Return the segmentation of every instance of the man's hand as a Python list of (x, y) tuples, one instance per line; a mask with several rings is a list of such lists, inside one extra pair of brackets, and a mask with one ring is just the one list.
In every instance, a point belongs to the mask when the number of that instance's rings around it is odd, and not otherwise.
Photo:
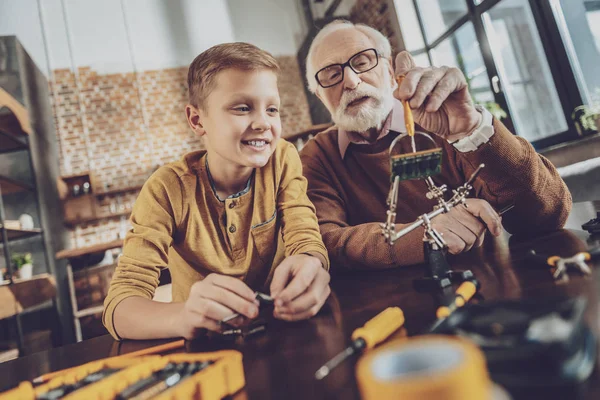
[(237, 312), (249, 318), (255, 318), (258, 314), (258, 302), (255, 298), (255, 293), (242, 281), (233, 277), (216, 274), (210, 274), (203, 280), (195, 283), (191, 286), (189, 297), (181, 310), (177, 320), (180, 326), (180, 335), (187, 339), (193, 339), (202, 328), (214, 331), (220, 331), (220, 320)]
[(275, 301), (274, 317), (281, 319), (291, 321), (306, 319), (316, 315), (328, 297), (331, 291), (329, 285), (330, 275), (323, 267), (319, 258), (313, 256), (301, 254), (288, 257), (276, 267), (270, 290), (271, 294)]
[(501, 218), (487, 201), (479, 199), (466, 199), (467, 207), (460, 205), (454, 207), (447, 213), (442, 214), (431, 220), (432, 227), (441, 234), (448, 247), (448, 251), (452, 254), (456, 254), (469, 250), (474, 247), (479, 247), (483, 243), (486, 227), (494, 236), (499, 236), (502, 231), (502, 227)]
[(467, 136), (477, 127), (482, 117), (473, 104), (464, 75), (459, 69), (444, 66), (424, 68), (417, 67), (409, 52), (403, 51), (396, 56), (395, 69), (396, 76), (405, 75), (404, 80), (394, 93), (395, 97), (400, 100), (407, 100), (412, 110), (415, 122), (426, 130), (451, 141), (457, 140)]

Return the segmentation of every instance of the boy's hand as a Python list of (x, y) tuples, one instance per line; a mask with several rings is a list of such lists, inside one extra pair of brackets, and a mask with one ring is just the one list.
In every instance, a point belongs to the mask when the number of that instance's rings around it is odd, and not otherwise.
[(274, 317), (281, 319), (291, 321), (306, 319), (316, 315), (321, 308), (331, 292), (329, 285), (330, 275), (323, 267), (318, 257), (301, 254), (288, 257), (276, 268), (270, 289), (271, 295), (275, 300)]
[(236, 312), (250, 318), (255, 318), (258, 314), (258, 302), (255, 298), (255, 293), (241, 280), (228, 276), (216, 274), (210, 274), (204, 280), (194, 283), (191, 288), (189, 297), (180, 312), (179, 323), (181, 336), (187, 339), (191, 339), (198, 335), (200, 329), (204, 328), (213, 331), (220, 331), (221, 327), (218, 322)]

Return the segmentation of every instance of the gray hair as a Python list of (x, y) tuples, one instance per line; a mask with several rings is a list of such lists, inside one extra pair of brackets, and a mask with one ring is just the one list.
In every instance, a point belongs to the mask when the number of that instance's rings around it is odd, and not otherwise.
[(316, 71), (312, 61), (313, 55), (317, 48), (325, 39), (328, 35), (336, 31), (344, 29), (355, 29), (367, 36), (372, 43), (374, 48), (378, 51), (379, 55), (385, 58), (391, 63), (391, 46), (387, 37), (377, 30), (364, 24), (355, 24), (347, 20), (339, 19), (331, 22), (322, 28), (313, 40), (306, 58), (306, 78), (308, 83), (308, 87), (311, 92), (315, 94), (318, 84), (315, 78)]

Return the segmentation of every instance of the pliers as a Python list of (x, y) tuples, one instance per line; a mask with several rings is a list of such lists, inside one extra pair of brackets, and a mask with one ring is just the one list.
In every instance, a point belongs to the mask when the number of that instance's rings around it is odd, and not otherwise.
[(600, 257), (600, 247), (589, 251), (576, 253), (575, 255), (569, 257), (551, 256), (546, 256), (538, 254), (533, 250), (528, 251), (528, 259), (537, 263), (543, 263), (553, 268), (553, 278), (556, 280), (568, 281), (568, 268), (576, 268), (585, 275), (590, 275), (592, 271), (586, 262)]

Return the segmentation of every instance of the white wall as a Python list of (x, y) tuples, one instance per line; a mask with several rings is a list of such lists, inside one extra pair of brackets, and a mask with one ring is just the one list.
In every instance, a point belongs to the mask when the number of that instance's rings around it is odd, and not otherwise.
[(242, 41), (251, 43), (268, 51), (276, 56), (296, 54), (306, 35), (307, 29), (299, 0), (227, 0), (230, 15), (236, 41)]
[(342, 0), (338, 7), (334, 13), (334, 16), (339, 17), (348, 17), (352, 8), (355, 4), (357, 0)]
[[(64, 0), (64, 6), (66, 13), (66, 21), (67, 33), (71, 43), (74, 62), (75, 66), (89, 66), (100, 73), (124, 72), (133, 70), (132, 62), (127, 40), (127, 33), (125, 28), (121, 6), (121, 0), (104, 0), (100, 1), (90, 0)], [(48, 26), (55, 24), (60, 21), (48, 20)]]
[(114, 73), (121, 72), (160, 69), (188, 65), (196, 55), (214, 44), (236, 40), (229, 15), (226, 0), (22, 0), (0, 0), (0, 35), (16, 35), (43, 72), (61, 68), (72, 68), (73, 62), (77, 66), (88, 66), (100, 73)]
[(44, 72), (48, 71), (45, 53), (45, 49), (40, 22), (37, 0), (0, 0), (0, 36), (9, 35), (17, 35), (22, 44), (34, 60), (40, 69)]
[(188, 65), (200, 53), (210, 47), (219, 43), (234, 41), (233, 29), (228, 11), (226, 1), (220, 0), (124, 0), (127, 22), (131, 36), (134, 58), (137, 69), (142, 70), (149, 70)]

